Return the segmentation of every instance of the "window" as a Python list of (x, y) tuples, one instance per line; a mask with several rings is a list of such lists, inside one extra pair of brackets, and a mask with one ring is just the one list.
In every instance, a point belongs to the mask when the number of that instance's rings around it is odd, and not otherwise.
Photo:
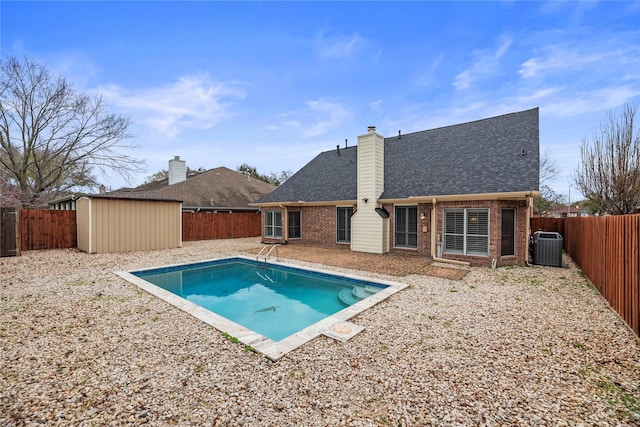
[(450, 253), (458, 253), (472, 255), (488, 255), (489, 237), (489, 209), (445, 209), (444, 214), (444, 251)]
[(293, 239), (297, 239), (301, 238), (301, 211), (288, 211), (288, 238)]
[(337, 242), (346, 243), (350, 243), (351, 239), (351, 216), (353, 213), (353, 208), (349, 207), (337, 207)]
[(282, 238), (282, 213), (279, 211), (264, 211), (264, 236), (274, 238)]
[(397, 206), (395, 209), (395, 247), (417, 248), (417, 206)]
[(510, 256), (515, 255), (515, 209), (508, 208), (506, 209), (502, 209), (501, 240), (501, 256)]

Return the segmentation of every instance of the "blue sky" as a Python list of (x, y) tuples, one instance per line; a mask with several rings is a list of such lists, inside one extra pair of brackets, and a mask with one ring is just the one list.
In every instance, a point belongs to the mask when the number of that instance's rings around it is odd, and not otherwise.
[[(64, 75), (80, 91), (101, 94), (112, 112), (132, 118), (137, 150), (132, 154), (146, 160), (146, 168), (130, 184), (138, 185), (151, 173), (167, 167), (168, 160), (179, 154), (191, 168), (225, 166), (233, 169), (246, 162), (264, 173), (298, 170), (318, 153), (355, 141), (372, 124), (385, 136), (424, 130), (539, 107), (541, 151), (548, 150), (561, 172), (550, 184), (556, 192), (576, 198), (578, 190), (569, 188), (569, 177), (578, 164), (580, 141), (596, 133), (609, 111), (619, 112), (625, 102), (640, 102), (640, 2), (225, 2), (115, 1), (111, 2), (41, 1), (0, 1), (0, 56), (27, 56)], [(114, 189), (127, 183), (114, 175), (103, 180)]]

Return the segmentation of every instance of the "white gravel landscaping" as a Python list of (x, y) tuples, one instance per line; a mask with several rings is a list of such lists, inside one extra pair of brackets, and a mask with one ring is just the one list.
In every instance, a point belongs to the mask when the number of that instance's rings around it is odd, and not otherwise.
[(235, 255), (259, 246), (257, 238), (184, 243), (184, 248), (154, 252), (90, 255), (73, 250), (28, 251), (19, 257), (0, 258), (0, 426), (60, 425), (71, 426), (114, 425), (344, 426), (569, 425), (603, 426), (640, 424), (640, 342), (567, 258), (568, 268), (543, 267), (473, 268), (461, 282), (416, 275), (396, 277), (332, 267), (324, 269), (410, 284), (407, 288), (350, 320), (365, 329), (344, 343), (322, 335), (274, 362), (193, 317), (116, 276), (114, 272)]

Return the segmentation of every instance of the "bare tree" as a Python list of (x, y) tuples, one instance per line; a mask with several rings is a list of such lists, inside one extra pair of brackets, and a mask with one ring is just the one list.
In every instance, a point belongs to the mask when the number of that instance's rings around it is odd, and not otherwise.
[(636, 110), (632, 104), (625, 104), (621, 114), (609, 113), (607, 122), (602, 125), (600, 132), (591, 139), (584, 138), (581, 145), (581, 163), (575, 171), (574, 182), (584, 195), (596, 205), (598, 213), (615, 215), (632, 213), (640, 211), (640, 134), (633, 128)]
[(273, 172), (269, 175), (266, 175), (258, 173), (256, 167), (250, 165), (246, 163), (244, 163), (237, 167), (237, 171), (243, 174), (262, 181), (266, 182), (275, 186), (278, 186), (285, 182), (289, 178), (294, 174), (288, 170), (284, 170), (277, 174)]
[(557, 164), (551, 157), (550, 151), (545, 150), (540, 157), (539, 172), (540, 195), (534, 198), (533, 202), (535, 211), (542, 216), (546, 215), (548, 211), (554, 208), (558, 203), (559, 196), (549, 187), (548, 182), (558, 174)]
[(104, 174), (108, 171), (112, 171), (129, 180), (144, 163), (125, 153), (136, 146), (125, 141), (130, 138), (128, 131), (130, 124), (129, 119), (106, 112), (101, 97), (91, 98), (87, 95), (75, 92), (70, 84), (62, 77), (52, 75), (45, 67), (27, 59), (7, 58), (0, 66), (0, 166), (2, 175), (16, 188), (24, 207), (30, 207), (73, 189), (95, 188), (98, 184), (93, 172), (97, 169)]

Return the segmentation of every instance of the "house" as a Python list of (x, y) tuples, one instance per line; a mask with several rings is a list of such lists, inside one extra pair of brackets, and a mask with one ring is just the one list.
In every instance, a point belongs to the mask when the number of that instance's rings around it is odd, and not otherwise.
[(575, 217), (586, 216), (590, 216), (590, 211), (586, 208), (582, 208), (578, 205), (571, 205), (569, 206), (559, 207), (553, 210), (550, 210), (547, 215), (548, 217), (557, 218)]
[[(169, 163), (168, 178), (144, 184), (135, 188), (126, 188), (106, 193), (112, 198), (127, 198), (157, 200), (182, 200), (182, 212), (258, 212), (258, 208), (248, 204), (272, 192), (276, 187), (272, 185), (224, 167), (218, 167), (210, 170), (187, 173), (186, 162), (176, 155)], [(51, 209), (75, 209), (75, 200), (81, 195), (72, 195), (49, 202)], [(106, 194), (102, 188), (100, 194)]]
[(262, 238), (265, 243), (300, 243), (345, 246), (354, 251), (375, 253), (406, 252), (429, 257), (435, 260), (476, 265), (505, 265), (524, 264), (528, 258), (529, 219), (533, 211), (531, 198), (539, 194), (539, 109), (528, 110), (461, 124), (385, 138), (371, 126), (366, 134), (358, 136), (358, 145), (322, 152), (275, 190), (256, 202), (262, 213)]

